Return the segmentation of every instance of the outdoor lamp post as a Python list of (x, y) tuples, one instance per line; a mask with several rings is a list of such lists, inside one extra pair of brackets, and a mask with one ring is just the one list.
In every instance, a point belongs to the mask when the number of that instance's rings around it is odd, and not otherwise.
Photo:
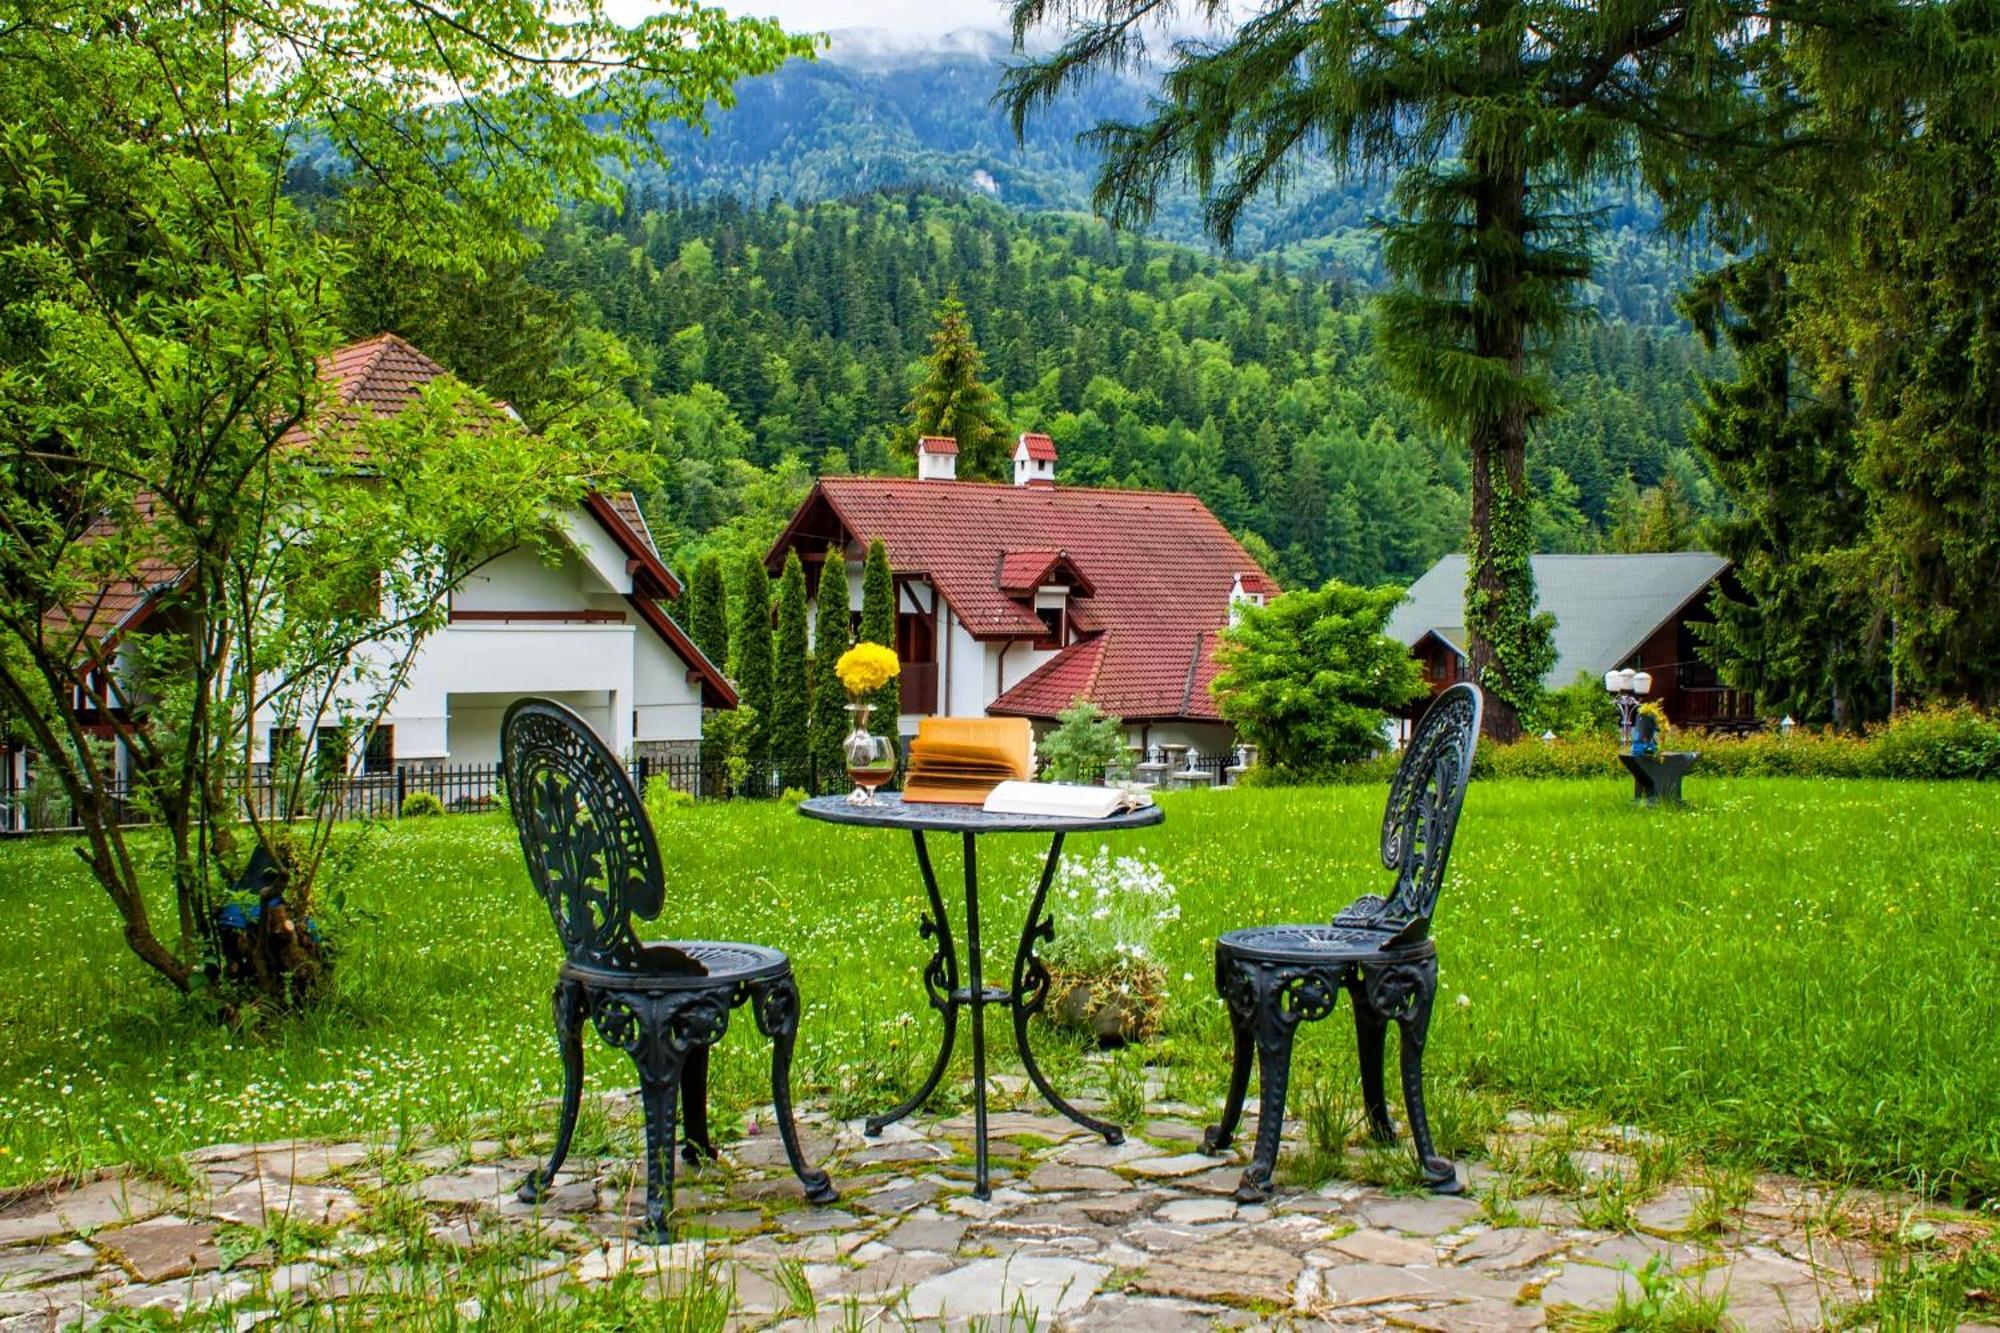
[(1627, 669), (1614, 669), (1606, 673), (1604, 678), (1605, 688), (1613, 697), (1618, 711), (1621, 748), (1629, 750), (1640, 707), (1640, 697), (1649, 692), (1652, 681), (1649, 673)]

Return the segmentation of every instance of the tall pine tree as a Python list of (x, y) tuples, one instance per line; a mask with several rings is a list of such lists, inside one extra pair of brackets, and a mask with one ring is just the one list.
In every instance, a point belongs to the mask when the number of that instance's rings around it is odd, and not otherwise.
[(803, 567), (795, 549), (787, 554), (779, 582), (777, 604), (777, 628), (774, 654), (770, 733), (772, 753), (783, 787), (809, 791), (812, 782), (810, 737), (811, 683), (808, 650), (807, 600)]
[[(870, 542), (864, 566), (862, 605), (858, 640), (895, 648), (896, 611), (894, 583), (885, 545), (877, 539)], [(868, 702), (872, 703), (871, 729), (878, 734), (893, 736), (897, 733), (900, 701), (899, 683), (893, 680), (885, 684)]]
[(698, 561), (688, 593), (687, 626), (697, 646), (719, 668), (726, 669), (729, 664), (729, 644), (727, 594), (721, 559), (715, 553), (707, 553)]
[(849, 588), (845, 562), (839, 548), (830, 546), (821, 565), (814, 607), (812, 720), (810, 746), (817, 789), (822, 792), (844, 790), (845, 764), (841, 743), (850, 726), (846, 710), (847, 696), (836, 670), (839, 657), (850, 645)]
[[(1215, 42), (1179, 44), (1146, 124), (1103, 123), (1092, 136), (1105, 153), (1094, 201), (1118, 223), (1147, 221), (1166, 181), (1190, 176), (1204, 191), (1208, 229), (1226, 246), (1247, 203), (1293, 176), (1306, 156), (1324, 152), (1351, 175), (1401, 169), (1396, 196), (1402, 216), (1384, 224), (1384, 258), (1396, 284), (1378, 306), (1385, 356), (1394, 379), (1433, 421), (1465, 441), (1473, 475), (1466, 616), (1472, 670), (1489, 691), (1488, 724), (1498, 736), (1513, 737), (1553, 658), (1550, 618), (1535, 613), (1526, 446), (1533, 423), (1554, 404), (1546, 353), (1579, 317), (1578, 288), (1592, 274), (1589, 242), (1598, 217), (1583, 202), (1593, 184), (1639, 171), (1656, 186), (1687, 168), (1691, 143), (1728, 123), (1745, 103), (1741, 55), (1760, 32), (1748, 13), (1696, 0), (1634, 0), (1581, 6), (1570, 0), (1329, 0), (1313, 5), (1263, 0)], [(1140, 54), (1147, 23), (1179, 8), (1168, 0), (1017, 0), (1012, 16), (1017, 46), (1043, 20), (1067, 20), (1067, 37), (1051, 55), (1010, 68), (1001, 87), (1017, 130), (1067, 89)]]
[(741, 707), (749, 712), (742, 729), (743, 756), (748, 767), (742, 790), (746, 796), (768, 795), (772, 750), (773, 688), (773, 641), (771, 619), (770, 581), (760, 558), (751, 550), (742, 555), (738, 613), (735, 636), (736, 658), (734, 678)]
[(979, 378), (983, 357), (973, 338), (964, 305), (954, 292), (940, 304), (923, 377), (906, 409), (910, 423), (901, 440), (911, 454), (921, 436), (946, 436), (958, 441), (958, 472), (967, 479), (1003, 480), (1010, 460), (1005, 425), (1000, 421), (995, 396)]

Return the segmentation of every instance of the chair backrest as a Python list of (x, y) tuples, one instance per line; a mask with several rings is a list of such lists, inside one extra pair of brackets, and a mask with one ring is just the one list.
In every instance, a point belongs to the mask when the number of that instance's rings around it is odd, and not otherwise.
[(637, 790), (614, 755), (578, 715), (554, 701), (526, 697), (509, 707), (502, 724), (502, 763), (507, 795), (531, 878), (546, 901), (570, 962), (597, 968), (636, 970), (640, 965), (640, 944), (631, 926), (632, 915), (651, 920), (663, 905), (663, 872), (657, 845)]
[(1404, 933), (1421, 936), (1431, 919), (1441, 887), (1460, 810), (1470, 777), (1483, 710), (1483, 695), (1471, 682), (1460, 682), (1441, 692), (1415, 725), (1393, 780), (1385, 811), (1381, 843), (1382, 862), (1398, 876), (1384, 915), (1417, 929)]

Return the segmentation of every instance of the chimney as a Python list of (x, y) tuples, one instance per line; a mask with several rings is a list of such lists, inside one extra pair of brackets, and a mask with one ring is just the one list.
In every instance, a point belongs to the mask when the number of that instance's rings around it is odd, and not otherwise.
[(1047, 434), (1023, 433), (1019, 436), (1013, 456), (1015, 485), (1053, 487), (1055, 483), (1054, 471), (1057, 453), (1053, 440)]
[(955, 439), (950, 437), (924, 436), (918, 441), (917, 450), (918, 480), (955, 480), (956, 457), (959, 451)]

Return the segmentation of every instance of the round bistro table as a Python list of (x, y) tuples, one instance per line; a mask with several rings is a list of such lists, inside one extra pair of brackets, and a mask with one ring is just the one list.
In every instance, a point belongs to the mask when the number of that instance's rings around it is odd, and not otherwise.
[[(926, 1079), (913, 1095), (889, 1111), (866, 1119), (864, 1129), (870, 1137), (916, 1110), (937, 1088), (955, 1045), (959, 1008), (971, 1009), (975, 1134), (975, 1198), (990, 1198), (984, 1008), (1004, 1004), (1011, 1012), (1016, 1045), (1028, 1076), (1044, 1098), (1060, 1113), (1115, 1145), (1123, 1141), (1123, 1129), (1078, 1110), (1053, 1090), (1035, 1059), (1028, 1038), (1029, 1019), (1047, 1003), (1051, 975), (1034, 950), (1037, 942), (1054, 939), (1054, 921), (1044, 907), (1068, 832), (1101, 833), (1161, 824), (1164, 813), (1155, 805), (1098, 818), (992, 814), (975, 805), (906, 802), (891, 793), (870, 804), (856, 804), (844, 796), (817, 797), (800, 803), (801, 815), (835, 824), (910, 830), (928, 900), (929, 916), (919, 922), (919, 936), (934, 941), (934, 950), (921, 975), (929, 1003), (944, 1021), (940, 1048)], [(1052, 837), (1016, 950), (1010, 987), (986, 986), (982, 966), (976, 839), (990, 833), (1041, 833)], [(925, 838), (928, 832), (959, 833), (963, 849), (967, 983), (961, 987), (956, 948)]]

